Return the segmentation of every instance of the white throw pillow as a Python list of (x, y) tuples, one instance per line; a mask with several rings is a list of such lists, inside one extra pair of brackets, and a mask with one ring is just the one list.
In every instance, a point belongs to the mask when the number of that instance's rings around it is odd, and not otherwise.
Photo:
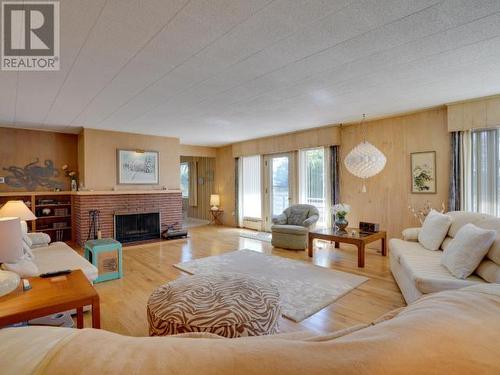
[(20, 221), (22, 234), (24, 235), (28, 233), (28, 229), (27, 222), (23, 220)]
[(28, 235), (29, 234), (23, 234), (23, 241), (30, 247), (32, 247), (33, 243), (31, 239)]
[(28, 277), (33, 277), (39, 275), (39, 271), (38, 266), (30, 259), (24, 258), (19, 261), (15, 263), (3, 263), (1, 267), (5, 270), (14, 272), (18, 274), (21, 278)]
[(500, 266), (488, 259), (484, 259), (475, 271), (479, 276), (490, 283), (496, 283), (500, 284)]
[(45, 233), (41, 232), (37, 232), (35, 233), (29, 233), (27, 236), (30, 238), (32, 245), (30, 246), (33, 250), (33, 248), (42, 247), (48, 246), (51, 241), (51, 239), (49, 235)]
[(33, 259), (34, 259), (34, 256), (31, 249), (25, 241), (23, 241), (22, 244), (24, 254), (24, 258)]
[(425, 248), (429, 250), (439, 250), (440, 247), (448, 232), (452, 220), (450, 216), (440, 213), (434, 210), (432, 210), (427, 216), (418, 234), (418, 242)]
[(487, 230), (479, 228), (474, 225), (469, 223), (460, 228), (455, 237), (449, 244), (443, 252), (440, 263), (444, 266), (457, 278), (464, 279), (471, 275), (481, 262), (496, 238), (497, 232), (493, 230)]
[(410, 241), (417, 242), (418, 240), (418, 236), (421, 228), (407, 228), (402, 231), (402, 236), (404, 241)]

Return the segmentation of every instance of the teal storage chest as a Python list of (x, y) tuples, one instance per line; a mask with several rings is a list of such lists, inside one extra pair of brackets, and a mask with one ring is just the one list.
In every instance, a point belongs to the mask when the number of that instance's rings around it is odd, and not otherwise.
[(84, 252), (84, 257), (98, 269), (98, 278), (93, 282), (95, 283), (122, 278), (122, 247), (121, 243), (113, 239), (97, 239), (95, 240), (90, 240), (85, 243)]

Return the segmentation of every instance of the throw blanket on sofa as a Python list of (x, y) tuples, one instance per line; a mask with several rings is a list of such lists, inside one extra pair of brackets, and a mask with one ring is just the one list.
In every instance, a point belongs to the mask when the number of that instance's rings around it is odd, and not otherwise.
[(237, 374), (273, 375), (286, 374), (364, 374), (368, 375), (389, 374), (500, 374), (500, 285), (488, 284), (426, 296), (398, 312), (394, 318), (381, 321), (367, 327), (359, 327), (329, 336), (315, 336), (299, 334), (233, 339), (215, 338), (211, 336), (191, 334), (183, 337), (127, 337), (104, 331), (88, 329), (77, 331), (60, 340), (37, 366), (36, 373), (43, 374), (165, 374), (214, 375)]

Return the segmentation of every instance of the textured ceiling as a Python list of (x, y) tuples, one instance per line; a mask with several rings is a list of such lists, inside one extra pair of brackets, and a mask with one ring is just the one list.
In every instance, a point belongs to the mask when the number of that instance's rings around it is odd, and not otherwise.
[(500, 93), (500, 0), (407, 0), (375, 0), (371, 1), (341, 0), (134, 0), (61, 0), (61, 70), (57, 72), (0, 72), (0, 123), (9, 126), (49, 129), (71, 132), (84, 127), (180, 137), (185, 144), (216, 145), (329, 124), (357, 120), (366, 112), (368, 118), (403, 112), (459, 100)]

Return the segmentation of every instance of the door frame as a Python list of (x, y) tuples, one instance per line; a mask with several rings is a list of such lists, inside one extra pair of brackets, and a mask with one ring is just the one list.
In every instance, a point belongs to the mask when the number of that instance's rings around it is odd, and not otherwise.
[(263, 230), (268, 232), (271, 230), (272, 222), (272, 203), (271, 199), (272, 163), (271, 164), (273, 158), (285, 157), (289, 157), (289, 169), (288, 173), (289, 191), (289, 197), (288, 201), (289, 205), (296, 203), (297, 199), (297, 193), (298, 189), (297, 182), (297, 155), (295, 151), (263, 155), (262, 172), (263, 172), (262, 185), (262, 202), (263, 222), (262, 224)]

